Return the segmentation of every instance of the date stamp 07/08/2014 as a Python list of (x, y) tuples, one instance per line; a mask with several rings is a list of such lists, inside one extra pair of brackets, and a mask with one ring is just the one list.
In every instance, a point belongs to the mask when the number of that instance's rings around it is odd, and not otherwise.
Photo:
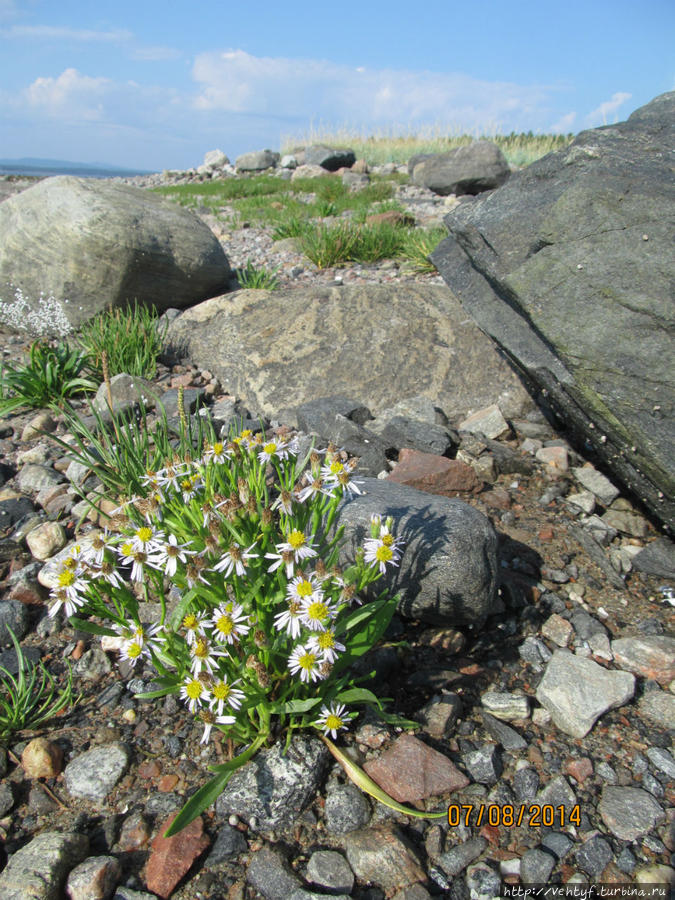
[(535, 804), (515, 806), (509, 804), (502, 806), (495, 804), (451, 804), (448, 808), (448, 823), (452, 828), (460, 825), (480, 827), (482, 825), (513, 827), (524, 825), (528, 827), (556, 827), (563, 828), (568, 825), (580, 826), (581, 822), (581, 809), (579, 805), (568, 807), (563, 805), (555, 806), (547, 804), (543, 805)]

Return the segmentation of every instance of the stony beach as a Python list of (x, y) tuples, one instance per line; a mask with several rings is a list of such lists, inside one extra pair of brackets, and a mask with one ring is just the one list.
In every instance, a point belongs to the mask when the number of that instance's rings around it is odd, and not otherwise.
[[(369, 654), (374, 686), (392, 698), (391, 710), (420, 724), (409, 734), (368, 716), (360, 718), (340, 742), (391, 795), (422, 810), (447, 812), (441, 819), (404, 817), (362, 795), (314, 735), (297, 737), (285, 757), (276, 746), (262, 751), (211, 809), (176, 839), (162, 839), (168, 820), (207, 777), (206, 765), (222, 761), (227, 748), (218, 741), (200, 746), (200, 731), (176, 697), (147, 702), (136, 698), (152, 682), (153, 670), (125, 667), (92, 636), (74, 631), (62, 615), (47, 617), (47, 589), (39, 577), (47, 559), (62, 549), (47, 526), (59, 521), (68, 542), (84, 536), (94, 523), (76, 525), (83, 511), (75, 482), (83, 476), (41, 430), (63, 435), (66, 424), (56, 415), (19, 413), (0, 422), (0, 588), (1, 665), (11, 671), (17, 662), (5, 626), (14, 629), (28, 658), (42, 661), (58, 679), (70, 664), (80, 702), (37, 734), (46, 743), (27, 753), (35, 734), (20, 734), (0, 757), (0, 834), (7, 866), (0, 874), (0, 896), (9, 900), (43, 897), (200, 900), (308, 900), (330, 896), (357, 900), (496, 897), (506, 884), (672, 884), (675, 874), (673, 725), (675, 721), (675, 568), (672, 544), (642, 508), (571, 445), (562, 425), (533, 408), (520, 418), (496, 421), (489, 405), (471, 419), (441, 422), (423, 401), (409, 403), (405, 415), (418, 423), (419, 434), (398, 445), (400, 455), (372, 477), (388, 477), (438, 496), (455, 497), (487, 516), (498, 534), (498, 605), (482, 628), (440, 626), (396, 616), (382, 646)], [(269, 228), (248, 224), (232, 229), (202, 210), (234, 269), (252, 263), (277, 270), (282, 288), (375, 284), (443, 285), (440, 275), (410, 275), (394, 261), (318, 271), (290, 241), (273, 242)], [(187, 359), (164, 359), (153, 383), (174, 402), (179, 386), (218, 410), (235, 407), (217, 377)], [(396, 195), (420, 224), (436, 224), (459, 201), (407, 184)], [(27, 340), (3, 330), (0, 334), (2, 359), (17, 360)], [(453, 450), (428, 452), (432, 433), (443, 427)], [(39, 893), (40, 883), (67, 881), (66, 894)], [(296, 427), (279, 413), (267, 422), (268, 432)]]

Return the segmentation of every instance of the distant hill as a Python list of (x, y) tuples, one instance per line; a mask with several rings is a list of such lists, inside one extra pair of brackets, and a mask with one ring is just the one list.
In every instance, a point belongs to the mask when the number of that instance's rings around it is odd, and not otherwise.
[(151, 174), (148, 170), (132, 169), (117, 166), (107, 163), (86, 163), (63, 160), (39, 158), (25, 158), (0, 159), (0, 174), (74, 174), (93, 177), (109, 177), (117, 175), (128, 175)]

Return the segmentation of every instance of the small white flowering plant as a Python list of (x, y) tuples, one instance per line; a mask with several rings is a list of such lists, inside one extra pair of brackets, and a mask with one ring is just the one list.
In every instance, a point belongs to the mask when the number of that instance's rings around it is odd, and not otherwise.
[[(223, 765), (210, 767), (217, 775), (192, 797), (171, 826), (170, 833), (178, 832), (216, 799), (235, 770), (249, 760), (264, 743), (283, 735), (288, 743), (295, 728), (317, 728), (334, 755), (342, 753), (329, 741), (347, 727), (358, 704), (374, 706), (389, 721), (378, 697), (360, 684), (350, 666), (382, 637), (396, 606), (396, 597), (365, 591), (401, 558), (401, 540), (394, 536), (392, 520), (372, 517), (369, 536), (348, 568), (337, 568), (343, 530), (334, 526), (341, 499), (362, 492), (353, 475), (354, 463), (334, 448), (312, 452), (300, 463), (295, 439), (268, 438), (245, 430), (227, 441), (207, 444), (199, 458), (177, 456), (142, 478), (144, 491), (121, 506), (92, 543), (78, 547), (65, 562), (51, 595), (50, 616), (63, 608), (75, 626), (93, 633), (118, 636), (121, 658), (130, 666), (150, 662), (157, 672), (156, 689), (142, 696), (149, 699), (175, 693), (199, 722), (202, 744), (223, 732), (231, 754), (236, 744), (246, 748)], [(160, 614), (151, 624), (141, 618), (141, 601), (153, 601)], [(170, 596), (179, 598), (171, 609)]]

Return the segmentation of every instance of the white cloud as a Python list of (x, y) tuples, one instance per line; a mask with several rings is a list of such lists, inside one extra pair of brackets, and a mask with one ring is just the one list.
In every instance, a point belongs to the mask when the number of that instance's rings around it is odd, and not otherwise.
[(85, 42), (122, 42), (130, 40), (133, 36), (131, 32), (121, 29), (106, 31), (98, 31), (87, 29), (77, 29), (66, 27), (40, 25), (34, 26), (16, 26), (1, 31), (0, 36), (7, 38), (18, 38), (60, 40), (71, 40)]
[(617, 92), (612, 95), (611, 99), (603, 102), (595, 109), (586, 116), (587, 123), (591, 125), (601, 123), (606, 125), (609, 116), (615, 114), (622, 105), (631, 98), (632, 94), (624, 92)]
[(467, 129), (532, 127), (532, 115), (545, 104), (550, 88), (545, 86), (483, 81), (461, 74), (408, 71), (400, 69), (375, 69), (357, 68), (322, 60), (306, 60), (277, 57), (255, 57), (241, 50), (229, 50), (224, 52), (207, 52), (196, 56), (192, 74), (200, 89), (194, 101), (196, 109), (295, 119), (327, 118), (334, 122), (357, 124), (448, 122)]
[(550, 130), (554, 133), (566, 134), (572, 132), (574, 123), (578, 114), (574, 110), (561, 117), (558, 121), (551, 125)]
[(25, 99), (31, 107), (43, 109), (49, 116), (59, 116), (65, 114), (68, 119), (78, 118), (93, 119), (100, 118), (103, 111), (102, 99), (111, 88), (113, 83), (108, 79), (101, 77), (96, 78), (80, 74), (75, 68), (67, 68), (57, 78), (47, 77), (38, 77), (24, 92)]

